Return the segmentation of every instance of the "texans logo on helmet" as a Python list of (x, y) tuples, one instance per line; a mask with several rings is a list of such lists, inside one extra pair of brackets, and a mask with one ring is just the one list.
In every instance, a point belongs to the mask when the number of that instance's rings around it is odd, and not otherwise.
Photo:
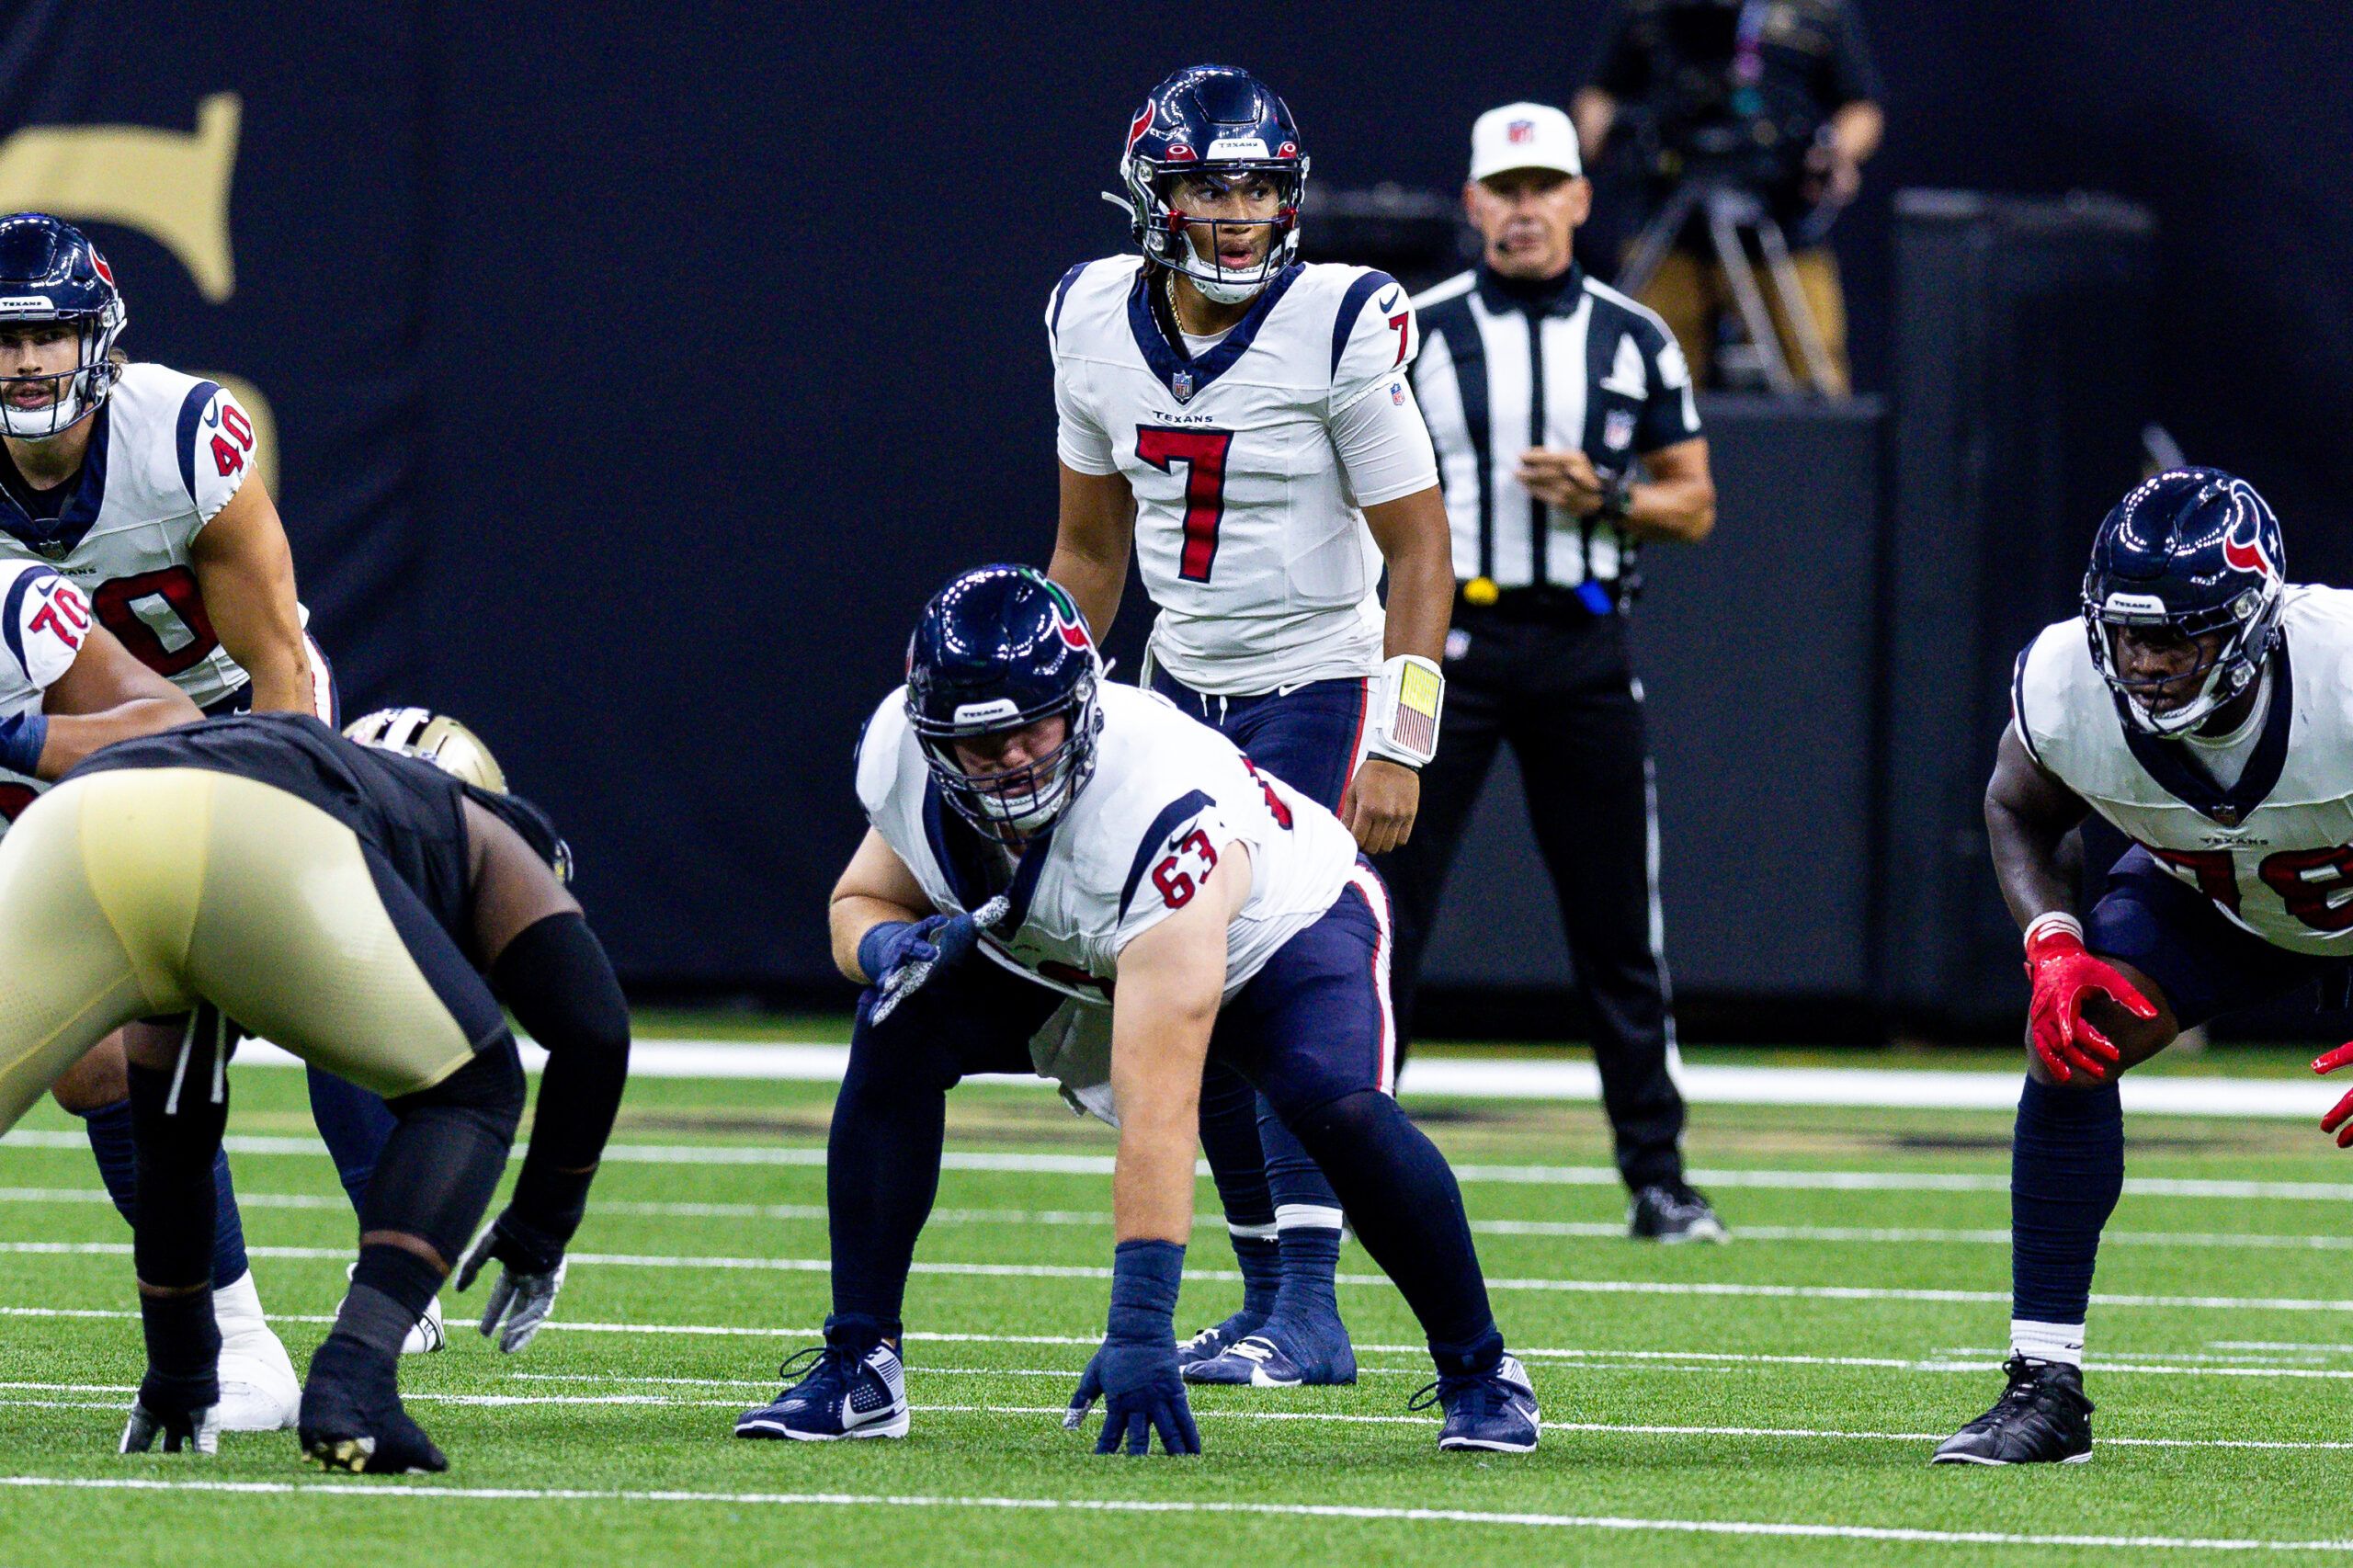
[(1148, 101), (1140, 110), (1132, 121), (1125, 143), (1125, 149), (1131, 152), (1136, 143), (1150, 128), (1156, 111), (1156, 105)]
[(2224, 537), (2223, 554), (2225, 562), (2233, 570), (2257, 573), (2267, 578), (2275, 578), (2280, 574), (2263, 549), (2259, 525), (2251, 521), (2246, 528), (2246, 537), (2243, 541), (2236, 528)]
[(1074, 603), (1062, 587), (1049, 579), (1040, 578), (1054, 607), (1057, 631), (1063, 642), (1072, 648), (1084, 651), (1093, 646), (1083, 619)]
[(111, 287), (116, 281), (109, 264), (94, 247), (91, 253), (91, 259), (95, 269), (100, 278)]

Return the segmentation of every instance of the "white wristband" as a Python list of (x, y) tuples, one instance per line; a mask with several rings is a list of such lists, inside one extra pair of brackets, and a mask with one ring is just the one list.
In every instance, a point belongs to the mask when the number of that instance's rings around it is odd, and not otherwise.
[(2029, 949), (2044, 936), (2053, 931), (2065, 931), (2080, 942), (2085, 935), (2082, 924), (2074, 915), (2062, 911), (2050, 911), (2035, 918), (2023, 932), (2023, 943)]
[(1402, 654), (1387, 660), (1372, 681), (1367, 722), (1367, 755), (1417, 769), (1428, 764), (1435, 755), (1444, 699), (1445, 676), (1437, 663), (1418, 655)]

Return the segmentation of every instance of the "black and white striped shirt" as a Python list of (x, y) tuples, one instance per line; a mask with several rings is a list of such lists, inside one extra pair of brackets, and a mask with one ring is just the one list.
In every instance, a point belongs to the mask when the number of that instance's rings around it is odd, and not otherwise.
[(1573, 267), (1565, 275), (1535, 283), (1500, 278), (1483, 267), (1439, 283), (1415, 299), (1424, 345), (1411, 375), (1436, 447), (1459, 581), (1485, 578), (1504, 589), (1545, 584), (1572, 589), (1589, 581), (1612, 587), (1632, 568), (1637, 541), (1613, 526), (1535, 501), (1515, 478), (1520, 455), (1530, 447), (1581, 448), (1608, 480), (1645, 454), (1701, 435), (1685, 356), (1655, 312)]

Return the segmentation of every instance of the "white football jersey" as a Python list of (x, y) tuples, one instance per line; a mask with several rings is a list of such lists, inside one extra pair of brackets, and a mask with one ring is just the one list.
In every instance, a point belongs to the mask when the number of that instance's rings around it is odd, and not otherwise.
[[(93, 617), (89, 603), (80, 591), (46, 564), (0, 560), (0, 632), (5, 634), (7, 653), (0, 658), (0, 720), (40, 710), (46, 690), (67, 672), (77, 654)], [(0, 835), (48, 786), (29, 777), (0, 767)]]
[[(1382, 561), (1359, 510), (1436, 485), (1438, 473), (1404, 372), (1419, 347), (1418, 326), (1404, 290), (1383, 273), (1355, 266), (1312, 264), (1288, 268), (1264, 290), (1247, 315), (1213, 346), (1190, 358), (1171, 346), (1143, 291), (1150, 286), (1139, 256), (1086, 262), (1064, 275), (1047, 305), (1063, 461), (1080, 472), (1123, 475), (1136, 498), (1136, 559), (1158, 614), (1150, 643), (1155, 662), (1193, 689), (1225, 695), (1256, 694), (1315, 679), (1364, 677), (1381, 663), (1384, 622), (1376, 590)], [(1355, 493), (1334, 440), (1333, 421), (1365, 397), (1388, 399), (1412, 415), (1425, 455), (1377, 475), (1358, 474), (1368, 493)]]
[(0, 560), (35, 561), (51, 566), (86, 593), (98, 619), (141, 661), (175, 682), (199, 707), (210, 706), (245, 684), (248, 677), (215, 637), (188, 556), (194, 538), (244, 483), (255, 451), (255, 428), (243, 408), (221, 386), (152, 363), (132, 362), (96, 415), (87, 457), (62, 515), (53, 522), (35, 520), (0, 492)]
[(904, 687), (887, 698), (870, 719), (858, 752), (857, 788), (870, 822), (942, 913), (968, 912), (1012, 883), (1015, 909), (982, 947), (998, 963), (1097, 1007), (1110, 1004), (1119, 957), (1129, 942), (1188, 903), (1222, 852), (1237, 840), (1250, 846), (1252, 891), (1228, 928), (1227, 996), (1247, 983), (1283, 944), (1328, 911), (1357, 868), (1356, 842), (1331, 812), (1270, 776), (1255, 772), (1233, 743), (1150, 691), (1108, 683), (1100, 687), (1103, 723), (1094, 773), (1042, 842), (1032, 841), (1017, 878), (1009, 875), (1010, 857), (974, 833), (940, 796), (905, 713)]
[(2188, 746), (2129, 729), (2093, 660), (2080, 619), (2048, 627), (2020, 657), (2013, 685), (2014, 725), (2031, 756), (2120, 831), (2146, 847), (2157, 862), (2207, 896), (2232, 921), (2275, 946), (2304, 954), (2353, 955), (2353, 594), (2328, 586), (2289, 586), (2280, 646), (2273, 657), (2268, 710), (2238, 781), (2227, 790), (2190, 758)]

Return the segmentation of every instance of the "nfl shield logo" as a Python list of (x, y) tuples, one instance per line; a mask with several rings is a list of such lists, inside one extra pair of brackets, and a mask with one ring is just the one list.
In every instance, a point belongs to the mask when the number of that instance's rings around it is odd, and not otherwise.
[(1534, 142), (1535, 127), (1533, 120), (1519, 119), (1509, 122), (1506, 129), (1506, 141), (1513, 144), (1525, 144)]
[(1193, 395), (1195, 381), (1193, 372), (1188, 369), (1178, 369), (1171, 376), (1171, 387), (1175, 396), (1181, 402), (1188, 400)]
[(1631, 411), (1613, 408), (1608, 412), (1605, 421), (1604, 437), (1605, 445), (1613, 451), (1625, 449), (1630, 444), (1634, 431), (1635, 417)]

